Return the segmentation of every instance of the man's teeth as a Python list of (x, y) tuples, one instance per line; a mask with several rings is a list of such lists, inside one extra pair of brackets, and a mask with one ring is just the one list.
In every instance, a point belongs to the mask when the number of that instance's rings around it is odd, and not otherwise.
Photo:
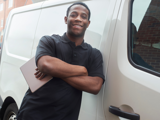
[(82, 27), (79, 25), (75, 25), (73, 26)]

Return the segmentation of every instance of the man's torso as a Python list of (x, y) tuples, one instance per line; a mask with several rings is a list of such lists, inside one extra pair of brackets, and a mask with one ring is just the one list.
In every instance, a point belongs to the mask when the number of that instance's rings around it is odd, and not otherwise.
[[(74, 88), (60, 78), (55, 78), (55, 77), (39, 89), (33, 93), (32, 94), (30, 90), (28, 90), (24, 98), (22, 103), (21, 108), (18, 114), (19, 120), (22, 119), (21, 116), (23, 116), (24, 120), (33, 120), (31, 119), (40, 120), (74, 120), (78, 119), (78, 116), (81, 102), (82, 92)], [(46, 48), (47, 48), (54, 53), (52, 57), (56, 57), (70, 64), (85, 66), (88, 70), (91, 60), (90, 56), (92, 52), (92, 47), (88, 44), (83, 42), (81, 46), (75, 46), (74, 42), (69, 41), (65, 34), (64, 36), (52, 35), (54, 36), (45, 36), (46, 42), (44, 39), (43, 42), (45, 42), (43, 46), (47, 44)], [(36, 62), (41, 56), (38, 52), (37, 50), (36, 57), (37, 57)]]

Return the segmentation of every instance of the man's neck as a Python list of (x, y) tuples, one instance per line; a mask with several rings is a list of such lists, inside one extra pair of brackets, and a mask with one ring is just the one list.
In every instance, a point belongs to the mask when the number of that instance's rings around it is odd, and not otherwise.
[(77, 46), (82, 44), (84, 36), (80, 37), (76, 37), (72, 36), (67, 33), (66, 32), (67, 37), (73, 42), (75, 42), (76, 47)]

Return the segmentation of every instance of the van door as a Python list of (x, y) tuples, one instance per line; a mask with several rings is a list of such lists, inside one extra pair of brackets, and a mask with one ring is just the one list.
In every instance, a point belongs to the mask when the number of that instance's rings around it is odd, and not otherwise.
[[(119, 120), (118, 116), (124, 117), (119, 119), (123, 120), (129, 119), (134, 120), (138, 120), (138, 117), (134, 118), (136, 116), (140, 115), (141, 120), (159, 120), (160, 96), (160, 0), (133, 0), (122, 0), (114, 35), (113, 40), (109, 62), (108, 69), (107, 77), (107, 81), (105, 89), (104, 103), (106, 116), (107, 120)], [(107, 110), (113, 110), (111, 106), (119, 107), (114, 110), (120, 112), (126, 112), (123, 114), (118, 114), (112, 111), (113, 115)], [(127, 114), (130, 114), (133, 118), (127, 117)]]
[(42, 3), (37, 3), (39, 4), (30, 5), (29, 7), (27, 6), (22, 7), (14, 9), (11, 11), (7, 20), (8, 21), (6, 25), (5, 31), (5, 35), (3, 41), (3, 46), (0, 66), (1, 64), (0, 71), (0, 94), (3, 100), (3, 102), (6, 98), (10, 97), (14, 99), (18, 106), (19, 108), (24, 94), (28, 88), (27, 84), (20, 70), (20, 67), (31, 58), (31, 54), (33, 45), (34, 36), (36, 29), (37, 23), (40, 13), (40, 8)]

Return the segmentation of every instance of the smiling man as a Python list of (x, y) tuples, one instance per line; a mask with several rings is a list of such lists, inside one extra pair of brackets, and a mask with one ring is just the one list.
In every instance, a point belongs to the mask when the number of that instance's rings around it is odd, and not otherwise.
[(84, 35), (86, 30), (90, 23), (90, 11), (87, 5), (80, 2), (78, 2), (73, 4), (68, 8), (66, 17), (65, 18), (65, 22), (67, 25), (67, 32), (62, 36), (57, 35), (47, 36), (42, 37), (37, 48), (36, 57), (36, 63), (38, 67), (37, 72), (35, 76), (39, 79), (43, 78), (46, 74), (53, 76), (53, 79), (32, 94), (30, 90), (28, 90), (24, 98), (20, 109), (18, 113), (17, 119), (20, 120), (78, 120), (78, 118), (81, 102), (82, 95), (82, 91), (88, 92), (92, 94), (97, 94), (101, 88), (104, 81), (103, 69), (102, 64), (102, 56), (99, 50), (93, 48), (88, 44), (84, 42)]

